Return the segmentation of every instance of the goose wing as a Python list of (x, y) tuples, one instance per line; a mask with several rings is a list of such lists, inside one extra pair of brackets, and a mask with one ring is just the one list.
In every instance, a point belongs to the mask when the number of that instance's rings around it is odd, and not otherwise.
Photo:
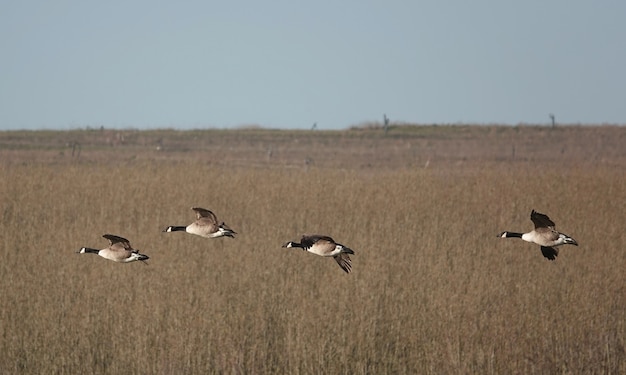
[(555, 223), (546, 215), (538, 212), (534, 210), (532, 210), (531, 215), (531, 221), (534, 223), (535, 229), (540, 228), (542, 228), (555, 227)]
[(336, 245), (335, 241), (329, 236), (316, 235), (306, 236), (306, 235), (302, 237), (301, 242), (303, 249), (318, 255), (323, 256), (330, 256), (335, 249)]
[(332, 244), (334, 248), (335, 242), (331, 237), (323, 235), (303, 235), (301, 239), (301, 244), (305, 245), (309, 247), (316, 243), (321, 245), (324, 244)]
[(122, 237), (110, 234), (106, 234), (102, 236), (109, 240), (110, 244), (113, 245), (118, 243), (127, 244), (130, 248), (130, 244), (128, 240)]
[(552, 247), (542, 246), (541, 247), (541, 251), (544, 257), (550, 260), (555, 260), (558, 255), (558, 250)]
[(196, 212), (197, 219), (202, 219), (205, 221), (210, 221), (215, 224), (217, 224), (217, 218), (215, 214), (211, 211), (203, 208), (195, 207), (191, 209)]
[(344, 253), (341, 253), (333, 257), (338, 264), (346, 273), (350, 273), (351, 271), (351, 260), (348, 254)]
[(102, 236), (109, 240), (111, 249), (117, 248), (125, 250), (132, 250), (132, 246), (131, 246), (129, 241), (125, 238), (110, 234), (106, 234)]

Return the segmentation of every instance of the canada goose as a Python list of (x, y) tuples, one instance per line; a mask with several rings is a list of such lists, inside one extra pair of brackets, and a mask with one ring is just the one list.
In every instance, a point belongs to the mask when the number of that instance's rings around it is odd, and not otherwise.
[(539, 213), (534, 210), (532, 210), (530, 218), (534, 225), (535, 229), (531, 232), (525, 233), (510, 232), (506, 231), (501, 233), (499, 237), (506, 238), (513, 238), (511, 237), (521, 238), (522, 240), (540, 245), (543, 256), (550, 260), (555, 260), (558, 254), (558, 250), (554, 248), (564, 244), (570, 244), (578, 246), (577, 241), (565, 234), (558, 232), (555, 228), (555, 224), (547, 215)]
[(216, 216), (212, 211), (197, 207), (192, 207), (191, 209), (196, 212), (197, 220), (189, 225), (185, 226), (169, 226), (162, 232), (167, 232), (184, 231), (188, 233), (197, 235), (208, 238), (215, 238), (224, 236), (233, 238), (236, 233), (223, 222), (219, 223)]
[(109, 240), (110, 246), (101, 250), (84, 247), (79, 250), (78, 253), (94, 253), (106, 259), (122, 263), (126, 263), (136, 261), (141, 261), (148, 264), (144, 261), (149, 259), (148, 255), (140, 254), (138, 250), (133, 249), (128, 240), (119, 236), (108, 234), (103, 235), (103, 237)]
[(335, 242), (331, 237), (322, 235), (303, 235), (299, 243), (291, 241), (286, 243), (281, 247), (290, 248), (300, 248), (314, 254), (326, 257), (333, 257), (340, 267), (347, 273), (351, 273), (351, 260), (348, 254), (354, 254), (353, 250), (341, 244)]

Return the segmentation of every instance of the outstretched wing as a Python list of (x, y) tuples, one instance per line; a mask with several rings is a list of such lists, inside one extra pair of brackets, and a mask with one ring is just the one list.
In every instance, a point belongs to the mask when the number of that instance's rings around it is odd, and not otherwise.
[(351, 260), (348, 254), (344, 253), (341, 253), (333, 257), (338, 264), (346, 273), (350, 273), (351, 271)]
[(331, 237), (323, 235), (303, 235), (300, 242), (306, 248), (312, 247), (315, 243), (319, 243), (320, 245), (327, 244), (333, 244), (333, 248), (335, 243), (335, 242)]
[(554, 228), (555, 224), (547, 215), (539, 213), (534, 210), (532, 210), (531, 215), (531, 221), (534, 223), (535, 229), (540, 228), (545, 228), (550, 227)]
[(197, 207), (193, 207), (192, 210), (196, 212), (197, 219), (206, 218), (216, 224), (217, 224), (217, 218), (215, 214), (211, 211), (206, 209)]
[(127, 239), (114, 235), (110, 234), (106, 234), (102, 236), (110, 241), (110, 247), (119, 246), (121, 246), (123, 249), (132, 250), (132, 247)]
[(544, 257), (550, 260), (555, 260), (558, 255), (558, 250), (552, 247), (541, 246), (541, 251)]

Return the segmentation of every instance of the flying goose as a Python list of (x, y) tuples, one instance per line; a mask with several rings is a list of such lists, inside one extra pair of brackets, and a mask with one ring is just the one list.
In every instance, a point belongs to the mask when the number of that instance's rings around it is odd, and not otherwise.
[(550, 260), (555, 260), (558, 254), (558, 251), (555, 247), (565, 244), (570, 244), (578, 246), (577, 241), (565, 234), (558, 232), (555, 228), (555, 223), (546, 215), (532, 210), (530, 218), (534, 225), (535, 229), (527, 233), (521, 233), (505, 231), (500, 234), (500, 237), (505, 238), (520, 238), (525, 241), (540, 245), (543, 256)]
[(109, 240), (110, 246), (101, 250), (85, 247), (82, 248), (77, 252), (82, 254), (87, 253), (94, 253), (106, 259), (121, 263), (126, 263), (136, 261), (141, 261), (148, 264), (144, 261), (149, 259), (148, 255), (140, 254), (138, 250), (133, 249), (128, 240), (122, 237), (110, 234), (106, 234), (102, 236)]
[(299, 243), (291, 241), (286, 243), (281, 247), (290, 248), (300, 248), (314, 254), (326, 257), (333, 257), (340, 267), (347, 273), (351, 273), (351, 260), (348, 254), (354, 254), (353, 250), (341, 244), (335, 242), (331, 237), (322, 235), (303, 235)]
[(233, 238), (236, 233), (223, 222), (219, 223), (216, 215), (211, 211), (203, 208), (195, 207), (190, 208), (196, 212), (197, 220), (189, 225), (185, 226), (169, 226), (162, 232), (167, 232), (184, 231), (188, 233), (197, 235), (208, 238), (215, 238), (224, 236)]

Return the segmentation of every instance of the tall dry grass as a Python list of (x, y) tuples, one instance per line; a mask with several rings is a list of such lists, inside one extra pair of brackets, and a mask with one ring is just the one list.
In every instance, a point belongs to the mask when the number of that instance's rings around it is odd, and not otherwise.
[[(493, 164), (467, 169), (456, 168), (379, 171), (368, 170), (219, 168), (196, 162), (158, 163), (133, 161), (119, 165), (83, 164), (69, 165), (15, 164), (1, 169), (0, 200), (2, 219), (0, 278), (0, 373), (175, 373), (280, 373), (421, 374), (463, 373), (495, 374), (516, 373), (613, 374), (626, 373), (626, 309), (624, 233), (626, 188), (623, 171), (612, 168), (583, 169), (535, 168), (530, 164)], [(536, 245), (496, 237), (501, 230), (530, 230), (529, 212), (533, 208), (548, 214), (561, 230), (577, 239), (580, 247), (564, 246), (556, 262), (545, 261)], [(328, 234), (355, 250), (352, 274), (344, 274), (334, 261), (280, 246), (286, 241), (313, 232)], [(180, 233), (161, 233), (166, 225), (184, 225), (194, 219), (190, 206), (208, 207), (240, 234), (237, 238), (209, 240)], [(81, 246), (105, 247), (104, 232), (122, 235), (151, 258), (150, 265), (112, 263), (96, 256), (74, 254)]]

